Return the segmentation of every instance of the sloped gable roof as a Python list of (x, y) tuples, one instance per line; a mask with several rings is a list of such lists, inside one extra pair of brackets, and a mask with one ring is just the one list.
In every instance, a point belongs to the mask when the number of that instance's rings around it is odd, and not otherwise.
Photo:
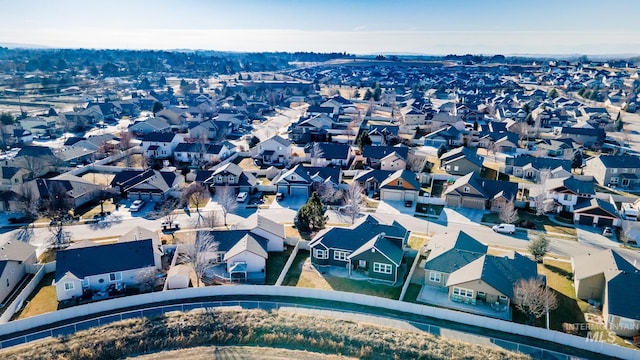
[(146, 239), (142, 240), (102, 245), (72, 247), (58, 251), (56, 261), (56, 281), (59, 281), (68, 271), (80, 279), (89, 276), (138, 269), (155, 266), (155, 261), (153, 243), (151, 239)]
[(440, 271), (446, 273), (451, 273), (486, 254), (488, 247), (463, 231), (459, 231), (458, 233), (442, 234), (435, 236), (429, 243), (428, 248), (430, 252), (425, 265), (425, 269)]

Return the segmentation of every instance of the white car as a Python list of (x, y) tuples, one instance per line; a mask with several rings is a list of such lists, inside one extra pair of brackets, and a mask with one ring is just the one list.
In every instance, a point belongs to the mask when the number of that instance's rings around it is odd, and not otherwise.
[(515, 225), (511, 224), (503, 224), (496, 225), (492, 227), (492, 229), (494, 232), (501, 233), (507, 233), (511, 234), (515, 233)]
[(130, 212), (136, 212), (143, 208), (145, 204), (145, 201), (140, 199), (139, 200), (135, 200), (129, 208)]
[(241, 203), (245, 202), (248, 196), (248, 193), (246, 192), (240, 192), (237, 196), (236, 201)]

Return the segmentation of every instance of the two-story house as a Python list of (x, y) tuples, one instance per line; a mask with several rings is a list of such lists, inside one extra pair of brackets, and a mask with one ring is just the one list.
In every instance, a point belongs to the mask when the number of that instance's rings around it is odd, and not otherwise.
[(146, 158), (151, 159), (167, 159), (172, 157), (174, 152), (178, 145), (184, 141), (184, 135), (171, 132), (153, 132), (147, 134), (142, 137), (142, 141), (140, 145)]
[(599, 184), (606, 186), (615, 186), (630, 189), (637, 188), (640, 184), (640, 159), (637, 155), (599, 155), (587, 160), (584, 169), (584, 174), (593, 176)]
[(340, 227), (331, 227), (320, 232), (310, 241), (311, 259), (312, 264), (316, 266), (331, 266), (346, 269), (351, 273), (357, 272), (373, 279), (396, 283), (402, 279), (403, 264), (404, 254), (410, 232), (396, 221), (389, 223), (384, 223), (369, 215), (360, 220), (350, 227), (346, 228)]
[(347, 166), (354, 155), (352, 148), (348, 144), (326, 143), (312, 143), (314, 144), (309, 144), (304, 148), (307, 157), (311, 159), (311, 165), (320, 167), (325, 166), (336, 166), (344, 168)]
[(174, 151), (173, 159), (179, 162), (194, 165), (196, 165), (219, 162), (229, 156), (230, 151), (225, 144), (216, 144), (197, 142), (185, 142), (178, 144)]
[(560, 159), (536, 157), (528, 155), (524, 155), (522, 156), (505, 158), (505, 173), (518, 177), (534, 181), (538, 180), (541, 172), (547, 170), (551, 171), (560, 168), (569, 176), (571, 175), (571, 169), (572, 161)]
[(465, 175), (473, 172), (480, 173), (482, 168), (483, 160), (475, 151), (465, 147), (458, 147), (441, 155), (440, 160), (440, 167), (449, 174), (454, 175)]
[(259, 143), (251, 149), (252, 157), (263, 164), (278, 166), (283, 166), (291, 160), (292, 148), (292, 144), (289, 140), (285, 139), (278, 135), (276, 135)]
[(235, 192), (246, 192), (251, 193), (254, 188), (258, 183), (256, 178), (253, 174), (243, 171), (243, 169), (237, 165), (231, 162), (212, 170), (200, 170), (197, 172), (195, 181), (204, 185), (213, 193), (215, 193), (215, 189), (224, 186), (228, 186), (237, 191)]
[(573, 212), (576, 205), (579, 201), (588, 200), (595, 197), (595, 190), (593, 178), (588, 176), (569, 176), (571, 177), (548, 179), (545, 184), (545, 191), (548, 199), (552, 199), (558, 204), (557, 211), (564, 211)]

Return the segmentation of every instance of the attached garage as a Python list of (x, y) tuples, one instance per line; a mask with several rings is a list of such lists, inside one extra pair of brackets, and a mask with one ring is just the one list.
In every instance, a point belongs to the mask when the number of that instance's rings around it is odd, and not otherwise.
[(402, 201), (404, 197), (403, 196), (403, 192), (398, 190), (388, 190), (385, 189), (381, 190), (381, 199), (387, 201)]
[(584, 215), (580, 215), (578, 223), (581, 225), (592, 225), (593, 223), (593, 218), (592, 216)]
[(449, 207), (460, 207), (461, 205), (461, 199), (459, 196), (447, 195), (446, 198), (446, 205)]
[(610, 218), (604, 218), (600, 217), (597, 222), (598, 226), (602, 227), (609, 226), (609, 227), (613, 226), (613, 224), (614, 220)]
[(290, 186), (288, 195), (294, 196), (307, 197), (309, 196), (309, 188), (305, 186)]
[(481, 210), (485, 209), (485, 201), (484, 199), (472, 198), (463, 198), (462, 201), (461, 206), (464, 208), (477, 209), (481, 209)]

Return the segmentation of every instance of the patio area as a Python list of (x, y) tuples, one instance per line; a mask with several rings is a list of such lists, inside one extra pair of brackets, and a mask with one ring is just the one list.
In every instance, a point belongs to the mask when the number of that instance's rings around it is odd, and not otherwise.
[(202, 279), (205, 284), (210, 285), (215, 283), (222, 284), (233, 283), (256, 284), (264, 284), (265, 278), (265, 274), (262, 272), (246, 272), (246, 264), (244, 270), (242, 267), (243, 264), (236, 264), (232, 269), (232, 273), (227, 272), (227, 268), (225, 263), (221, 263), (219, 264), (213, 265), (206, 268)]
[(504, 305), (498, 305), (481, 302), (476, 302), (476, 305), (452, 301), (448, 297), (448, 290), (445, 286), (441, 288), (429, 286), (423, 286), (416, 300), (420, 302), (451, 309), (495, 318), (511, 321), (512, 319), (512, 309)]

